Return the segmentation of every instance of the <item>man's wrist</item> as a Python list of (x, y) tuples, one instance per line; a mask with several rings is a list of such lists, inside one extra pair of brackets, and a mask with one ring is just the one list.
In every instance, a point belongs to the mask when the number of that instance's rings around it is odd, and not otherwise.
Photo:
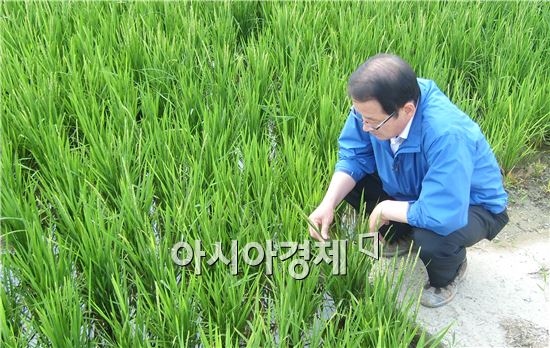
[(381, 202), (380, 213), (380, 218), (384, 220), (400, 222), (404, 223), (408, 223), (407, 217), (408, 207), (409, 206), (408, 202), (387, 200)]
[(383, 220), (391, 220), (391, 219), (387, 214), (389, 210), (387, 205), (391, 205), (392, 201), (390, 200), (385, 200), (380, 203), (380, 218)]
[(337, 204), (334, 201), (334, 199), (326, 198), (322, 200), (321, 205), (334, 210), (335, 209)]

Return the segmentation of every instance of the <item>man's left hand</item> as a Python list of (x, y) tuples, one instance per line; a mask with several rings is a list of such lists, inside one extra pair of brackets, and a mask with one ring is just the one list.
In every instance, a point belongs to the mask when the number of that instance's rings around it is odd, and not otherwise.
[(385, 225), (389, 223), (389, 220), (385, 218), (383, 214), (385, 208), (386, 209), (387, 209), (386, 202), (390, 202), (388, 201), (384, 201), (382, 202), (381, 202), (374, 208), (369, 217), (369, 231), (372, 232), (377, 232), (380, 226)]
[(407, 214), (409, 203), (407, 202), (387, 200), (379, 203), (373, 210), (370, 215), (369, 220), (369, 228), (370, 232), (377, 232), (379, 227), (387, 224), (391, 221), (401, 222), (404, 223), (408, 223)]

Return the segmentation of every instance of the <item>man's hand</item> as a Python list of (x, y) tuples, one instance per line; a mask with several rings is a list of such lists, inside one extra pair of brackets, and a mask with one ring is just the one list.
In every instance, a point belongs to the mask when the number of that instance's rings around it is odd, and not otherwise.
[(407, 202), (386, 200), (379, 203), (373, 210), (370, 215), (369, 220), (369, 232), (377, 232), (380, 226), (388, 224), (390, 220), (393, 221), (405, 223), (408, 223), (407, 214), (409, 203)]
[[(330, 206), (322, 203), (322, 204), (318, 206), (316, 210), (313, 211), (309, 217), (310, 222), (309, 231), (310, 236), (320, 242), (324, 241), (329, 239), (329, 227), (333, 220), (334, 216), (334, 209)], [(317, 231), (315, 230), (314, 225), (317, 229)], [(320, 233), (316, 232), (319, 231)]]
[(374, 208), (369, 217), (369, 232), (377, 232), (380, 226), (388, 224), (390, 222), (383, 215), (384, 209), (386, 208), (387, 210), (386, 202), (390, 202), (388, 201), (385, 201), (381, 202)]

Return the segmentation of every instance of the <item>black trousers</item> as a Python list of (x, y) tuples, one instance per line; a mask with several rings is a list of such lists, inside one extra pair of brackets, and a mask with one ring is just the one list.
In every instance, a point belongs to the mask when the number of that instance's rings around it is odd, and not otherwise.
[[(390, 244), (407, 236), (412, 238), (416, 246), (420, 248), (420, 258), (426, 267), (430, 283), (433, 287), (444, 287), (453, 281), (460, 265), (466, 258), (466, 247), (470, 247), (483, 239), (492, 240), (509, 221), (506, 209), (500, 214), (494, 214), (482, 207), (473, 205), (469, 207), (467, 225), (445, 236), (426, 229), (414, 227), (404, 223), (392, 222), (388, 225), (382, 226), (379, 231)], [(357, 183), (353, 190), (344, 199), (359, 212), (361, 203), (365, 204), (365, 212), (370, 213), (378, 203), (384, 200), (393, 200), (387, 193), (383, 191), (381, 181), (375, 173), (367, 176)]]

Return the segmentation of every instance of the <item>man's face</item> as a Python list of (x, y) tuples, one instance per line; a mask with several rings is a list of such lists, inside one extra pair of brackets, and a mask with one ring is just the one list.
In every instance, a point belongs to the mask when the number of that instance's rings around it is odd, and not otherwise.
[[(396, 111), (394, 116), (387, 119), (389, 115), (385, 112), (379, 102), (375, 100), (371, 100), (364, 102), (360, 102), (353, 100), (353, 105), (356, 111), (362, 116), (363, 122), (363, 130), (370, 133), (378, 139), (381, 140), (387, 140), (400, 134), (405, 127), (410, 118), (406, 112), (408, 108), (407, 103), (406, 106)], [(381, 127), (376, 130), (374, 128), (380, 125), (386, 118), (387, 120)]]

